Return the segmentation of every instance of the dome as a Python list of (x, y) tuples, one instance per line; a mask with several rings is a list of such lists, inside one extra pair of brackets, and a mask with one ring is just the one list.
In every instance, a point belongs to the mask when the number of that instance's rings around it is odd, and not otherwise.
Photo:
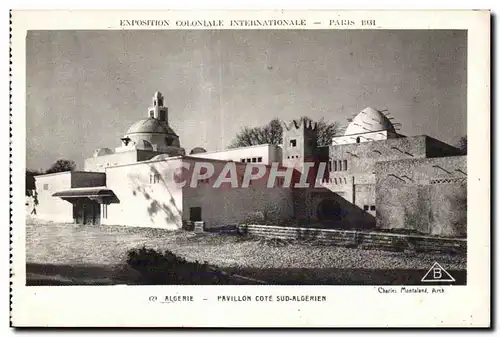
[(95, 150), (93, 156), (94, 158), (97, 157), (106, 155), (113, 154), (113, 151), (111, 149), (107, 148), (99, 148)]
[(190, 152), (190, 154), (195, 154), (204, 153), (208, 152), (203, 148), (199, 147), (197, 147), (193, 148)]
[(357, 114), (349, 124), (345, 131), (344, 135), (353, 135), (363, 133), (379, 131), (385, 131), (396, 132), (393, 125), (390, 121), (384, 114), (377, 110), (370, 107), (367, 107)]
[(131, 126), (127, 132), (127, 134), (142, 133), (152, 133), (169, 134), (176, 135), (174, 131), (167, 125), (155, 118), (150, 118), (142, 120), (135, 123)]

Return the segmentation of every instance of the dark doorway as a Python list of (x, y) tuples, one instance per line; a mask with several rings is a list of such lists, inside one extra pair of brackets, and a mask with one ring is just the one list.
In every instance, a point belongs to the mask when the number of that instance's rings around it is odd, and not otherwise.
[(78, 224), (87, 225), (100, 225), (101, 211), (100, 204), (93, 200), (85, 199), (77, 199), (73, 204), (73, 214), (74, 222)]
[(201, 207), (191, 207), (190, 210), (190, 221), (194, 222), (198, 221), (202, 221), (202, 211)]
[(336, 221), (342, 220), (341, 219), (341, 208), (339, 204), (333, 200), (329, 199), (325, 199), (320, 202), (317, 209), (317, 215), (319, 220)]

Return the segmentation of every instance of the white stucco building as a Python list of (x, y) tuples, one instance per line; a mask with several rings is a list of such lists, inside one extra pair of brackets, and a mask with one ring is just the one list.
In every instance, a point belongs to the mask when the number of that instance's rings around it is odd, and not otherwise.
[[(178, 136), (168, 123), (168, 111), (161, 93), (156, 92), (145, 118), (133, 124), (121, 138), (121, 145), (114, 149), (102, 148), (95, 151), (93, 156), (85, 160), (84, 171), (59, 173), (35, 176), (38, 202), (36, 216), (49, 220), (79, 223), (152, 227), (176, 229), (191, 221), (204, 221), (207, 228), (234, 225), (257, 216), (265, 220), (286, 222), (300, 219), (312, 222), (323, 222), (334, 228), (404, 228), (440, 235), (462, 235), (466, 226), (466, 216), (458, 199), (466, 198), (466, 159), (458, 149), (427, 136), (407, 137), (397, 133), (389, 118), (384, 113), (372, 108), (367, 108), (358, 113), (349, 124), (344, 134), (333, 138), (329, 146), (317, 147), (317, 131), (314, 125), (292, 121), (283, 129), (283, 143), (278, 145), (266, 144), (214, 152), (207, 152), (198, 147), (186, 154)], [(226, 183), (218, 187), (217, 180), (226, 173), (226, 168), (234, 166), (236, 186)], [(262, 168), (262, 176), (244, 184), (244, 171)], [(205, 163), (210, 164), (214, 171), (208, 178), (201, 177)], [(291, 172), (291, 187), (286, 184), (285, 171)], [(284, 175), (269, 180), (274, 169)], [(298, 187), (304, 181), (310, 182), (310, 187)], [(445, 214), (458, 214), (452, 219)]]

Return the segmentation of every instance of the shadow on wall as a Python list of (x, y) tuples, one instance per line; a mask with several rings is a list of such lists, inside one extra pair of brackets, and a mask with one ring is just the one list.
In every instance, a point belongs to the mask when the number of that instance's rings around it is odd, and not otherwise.
[(358, 206), (348, 201), (338, 194), (324, 187), (307, 190), (297, 190), (294, 195), (295, 200), (294, 204), (296, 208), (295, 212), (296, 222), (299, 227), (310, 227), (332, 229), (372, 229), (376, 227), (376, 218), (371, 214), (358, 207)]
[(149, 204), (147, 210), (151, 223), (154, 223), (157, 216), (164, 216), (165, 222), (171, 224), (175, 224), (179, 230), (182, 226), (182, 213), (178, 206), (169, 187), (162, 174), (154, 167), (150, 165), (149, 170), (149, 174), (155, 177), (156, 183), (153, 184), (154, 188), (160, 188), (168, 193), (163, 195), (165, 198), (160, 200), (153, 197), (146, 187), (148, 185), (143, 183), (138, 175), (129, 176), (133, 183), (133, 192), (132, 190), (133, 196), (142, 195)]

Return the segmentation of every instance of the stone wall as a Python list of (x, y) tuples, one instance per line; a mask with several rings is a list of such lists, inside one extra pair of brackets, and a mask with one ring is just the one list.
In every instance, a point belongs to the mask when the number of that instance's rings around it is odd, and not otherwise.
[(379, 249), (404, 252), (434, 252), (458, 254), (465, 255), (467, 250), (467, 240), (458, 238), (454, 239), (433, 237), (361, 231), (355, 231), (337, 230), (313, 228), (287, 227), (260, 225), (248, 223), (246, 224), (238, 224), (237, 229), (239, 234), (247, 234), (259, 237), (282, 239), (287, 240), (312, 241), (326, 245), (345, 246), (353, 248), (370, 249)]
[[(407, 137), (369, 142), (365, 142), (357, 144), (335, 145), (330, 146), (330, 160), (347, 160), (347, 170), (344, 170), (344, 173), (365, 175), (370, 173), (373, 174), (375, 162), (383, 161), (387, 161), (420, 158), (425, 158), (426, 154), (426, 136), (417, 136), (413, 137)], [(332, 175), (336, 174), (334, 171)]]
[(376, 187), (377, 227), (384, 229), (403, 229), (427, 234), (452, 237), (457, 236), (466, 236), (467, 213), (466, 156), (403, 160), (398, 161), (380, 162), (376, 164)]

